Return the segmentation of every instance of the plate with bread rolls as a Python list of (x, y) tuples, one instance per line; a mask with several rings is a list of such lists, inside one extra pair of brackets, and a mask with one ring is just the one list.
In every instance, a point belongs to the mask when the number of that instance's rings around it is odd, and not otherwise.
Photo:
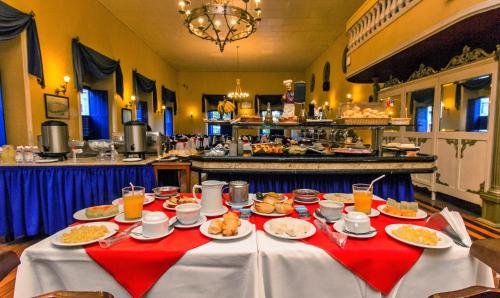
[(245, 220), (241, 220), (236, 213), (231, 212), (227, 212), (220, 218), (213, 219), (206, 222), (200, 226), (200, 232), (204, 235), (210, 238), (220, 240), (229, 240), (238, 239), (246, 236), (250, 234), (253, 230), (253, 225), (249, 221)]
[(261, 202), (257, 202), (250, 208), (253, 213), (263, 216), (270, 217), (280, 217), (289, 215), (294, 212), (293, 203), (293, 199), (288, 199), (284, 201), (278, 201), (280, 200), (272, 201), (264, 199), (265, 201)]
[(314, 225), (306, 221), (296, 218), (288, 217), (283, 218), (278, 218), (267, 221), (264, 225), (264, 231), (273, 236), (284, 239), (294, 239), (294, 240), (307, 238), (310, 237), (316, 233), (316, 229)]

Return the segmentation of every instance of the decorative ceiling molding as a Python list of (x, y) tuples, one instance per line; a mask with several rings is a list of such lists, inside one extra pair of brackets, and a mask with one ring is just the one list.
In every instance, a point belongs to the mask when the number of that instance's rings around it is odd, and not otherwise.
[(438, 72), (431, 67), (430, 66), (426, 66), (422, 63), (421, 63), (418, 70), (417, 70), (412, 73), (407, 81), (410, 81), (422, 78), (427, 76), (432, 75), (437, 73)]
[[(464, 65), (480, 60), (487, 58), (493, 57), (495, 55), (496, 51), (489, 53), (480, 48), (476, 48), (472, 50), (469, 46), (465, 45), (461, 54), (453, 57), (444, 68), (441, 69), (441, 71), (447, 70), (456, 67)], [(498, 50), (498, 44), (497, 47)]]
[(401, 81), (397, 78), (390, 75), (388, 80), (385, 82), (384, 83), (383, 88), (387, 88), (403, 83), (402, 81)]

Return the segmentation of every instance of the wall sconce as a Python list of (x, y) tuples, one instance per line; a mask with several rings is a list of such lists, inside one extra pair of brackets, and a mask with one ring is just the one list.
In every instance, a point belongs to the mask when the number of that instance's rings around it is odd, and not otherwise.
[(443, 111), (449, 112), (450, 110), (450, 108), (446, 106), (442, 103), (441, 106)]
[(190, 111), (190, 116), (191, 120), (193, 117), (193, 113), (194, 112)]
[(166, 109), (166, 106), (164, 105), (162, 105), (160, 109), (156, 111), (156, 114), (161, 115), (163, 115)]
[(323, 110), (328, 111), (332, 110), (331, 109), (330, 105), (329, 107), (329, 102), (327, 101), (326, 100), (323, 106)]
[(70, 77), (67, 75), (66, 74), (63, 78), (63, 83), (60, 87), (55, 89), (55, 94), (58, 95), (61, 93), (64, 95), (66, 94), (67, 90), (68, 83), (70, 82)]
[(352, 96), (352, 94), (348, 93), (347, 96), (347, 100), (348, 102), (352, 102), (353, 101)]
[(128, 108), (132, 108), (135, 105), (137, 100), (135, 95), (131, 95), (129, 103), (125, 106)]

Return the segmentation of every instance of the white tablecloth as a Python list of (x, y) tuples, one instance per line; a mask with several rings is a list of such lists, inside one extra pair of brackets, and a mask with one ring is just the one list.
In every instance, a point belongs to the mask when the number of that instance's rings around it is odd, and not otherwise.
[[(223, 242), (213, 241), (190, 251), (165, 273), (148, 293), (146, 297), (264, 297), (268, 298), (319, 297), (382, 297), (381, 293), (377, 292), (322, 250), (298, 241), (283, 241), (270, 236), (259, 230), (257, 233), (239, 241)], [(106, 290), (118, 297), (129, 297), (128, 293), (105, 271), (90, 258), (83, 249), (62, 249), (51, 246), (50, 239), (46, 239), (29, 248), (23, 253), (16, 280), (15, 298), (23, 298), (55, 290)], [(468, 249), (454, 245), (451, 249), (443, 250), (425, 250), (420, 259), (395, 287), (388, 297), (426, 297), (432, 293), (459, 289), (473, 285), (493, 286), (491, 269), (479, 261), (469, 256)]]

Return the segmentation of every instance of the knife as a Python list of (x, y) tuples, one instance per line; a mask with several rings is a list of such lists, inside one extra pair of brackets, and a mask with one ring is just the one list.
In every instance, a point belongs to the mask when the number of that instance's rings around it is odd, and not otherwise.
[(118, 242), (128, 237), (131, 233), (133, 229), (137, 227), (142, 225), (142, 222), (137, 222), (135, 224), (120, 232), (116, 235), (112, 237), (104, 239), (99, 240), (99, 244), (101, 248), (108, 248), (117, 242)]

